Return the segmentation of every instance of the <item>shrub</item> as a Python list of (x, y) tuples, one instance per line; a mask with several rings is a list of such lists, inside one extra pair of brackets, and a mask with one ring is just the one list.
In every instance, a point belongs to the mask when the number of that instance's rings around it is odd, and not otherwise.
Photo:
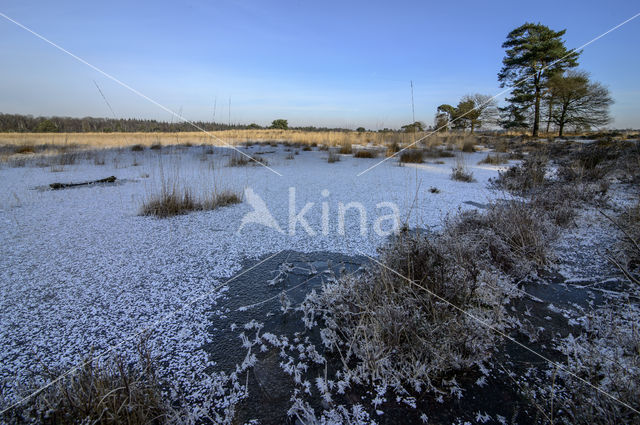
[(513, 166), (504, 172), (500, 172), (497, 178), (490, 181), (491, 185), (495, 188), (509, 191), (518, 194), (525, 194), (544, 185), (545, 181), (547, 166), (547, 158), (540, 155), (532, 155), (527, 157), (521, 164)]
[(136, 145), (131, 146), (131, 151), (137, 152), (142, 151), (144, 151), (144, 146), (140, 144), (136, 144)]
[(438, 389), (445, 374), (455, 370), (468, 369), (481, 364), (489, 358), (494, 347), (495, 333), (452, 306), (452, 304), (489, 323), (496, 329), (503, 329), (506, 323), (503, 303), (510, 284), (494, 273), (479, 271), (472, 255), (462, 245), (450, 240), (431, 239), (426, 236), (404, 232), (397, 236), (381, 253), (381, 263), (386, 266), (374, 266), (365, 275), (343, 277), (339, 281), (324, 283), (321, 295), (314, 292), (306, 298), (302, 307), (307, 325), (315, 323), (317, 314), (325, 327), (321, 332), (326, 349), (335, 352), (339, 346), (345, 363), (355, 365), (344, 372), (347, 382), (367, 382), (380, 387), (389, 386), (401, 394), (408, 389), (417, 391)]
[(152, 150), (161, 150), (162, 148), (162, 144), (160, 143), (155, 143), (150, 146), (151, 151)]
[(359, 150), (353, 154), (354, 158), (375, 158), (378, 154), (374, 151), (370, 150)]
[(522, 276), (534, 268), (547, 264), (549, 245), (556, 235), (555, 228), (544, 215), (539, 213), (527, 203), (523, 201), (506, 201), (501, 203), (491, 205), (487, 212), (481, 213), (476, 210), (463, 212), (447, 220), (444, 233), (445, 237), (472, 247), (476, 253), (477, 261), (496, 267), (504, 272), (518, 276)]
[(424, 154), (422, 150), (414, 149), (404, 149), (400, 154), (399, 159), (400, 163), (422, 163)]
[(311, 151), (313, 150), (311, 146), (307, 145), (303, 147), (302, 150), (305, 151)]

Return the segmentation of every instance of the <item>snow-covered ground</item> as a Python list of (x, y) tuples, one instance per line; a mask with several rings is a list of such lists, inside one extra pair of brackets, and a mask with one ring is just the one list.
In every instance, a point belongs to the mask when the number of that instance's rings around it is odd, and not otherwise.
[[(214, 155), (206, 154), (208, 147), (168, 148), (138, 152), (123, 149), (97, 153), (106, 163), (96, 166), (93, 154), (55, 172), (51, 166), (0, 167), (0, 374), (3, 396), (13, 399), (15, 382), (26, 378), (28, 370), (38, 370), (42, 364), (62, 370), (75, 365), (95, 348), (94, 354), (120, 343), (115, 352), (133, 354), (139, 332), (150, 326), (154, 351), (163, 366), (162, 375), (195, 400), (216, 385), (216, 377), (207, 378), (204, 369), (212, 365), (202, 347), (217, 336), (207, 331), (211, 314), (224, 314), (223, 290), (232, 290), (233, 281), (225, 288), (224, 281), (240, 271), (242, 259), (256, 258), (285, 249), (307, 252), (322, 250), (350, 254), (373, 254), (386, 237), (373, 231), (376, 219), (390, 213), (389, 207), (377, 208), (380, 201), (397, 204), (402, 221), (408, 218), (408, 227), (437, 227), (445, 215), (460, 208), (475, 208), (467, 202), (483, 204), (497, 195), (487, 189), (487, 182), (501, 167), (477, 164), (487, 153), (463, 154), (476, 180), (473, 184), (449, 180), (455, 158), (443, 158), (444, 164), (429, 163), (399, 167), (394, 158), (362, 175), (356, 175), (382, 159), (358, 159), (345, 155), (336, 163), (327, 163), (327, 151), (301, 151), (290, 161), (283, 147), (257, 146), (242, 150), (250, 153), (276, 151), (262, 155), (282, 177), (262, 166), (226, 167), (229, 152), (216, 147)], [(238, 232), (243, 216), (253, 210), (249, 202), (204, 212), (197, 212), (167, 219), (139, 216), (142, 202), (161, 188), (163, 180), (201, 194), (216, 188), (250, 189), (263, 200), (283, 232), (258, 224), (247, 224)], [(309, 201), (314, 203), (304, 216), (316, 234), (312, 236), (300, 226), (290, 234), (290, 189), (295, 188), (295, 216)], [(338, 232), (338, 203), (360, 202), (368, 215), (363, 233), (355, 208), (346, 213), (345, 235)], [(55, 182), (76, 182), (103, 178), (116, 175), (118, 183), (49, 191), (48, 184)], [(330, 231), (322, 233), (323, 202)], [(430, 193), (433, 186), (441, 193)]]

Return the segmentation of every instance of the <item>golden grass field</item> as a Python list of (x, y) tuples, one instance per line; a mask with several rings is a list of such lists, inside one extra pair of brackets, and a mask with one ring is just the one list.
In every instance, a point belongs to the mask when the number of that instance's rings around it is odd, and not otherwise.
[[(138, 144), (148, 146), (155, 144), (169, 145), (202, 144), (221, 146), (243, 144), (249, 142), (265, 142), (272, 141), (333, 146), (354, 145), (370, 145), (383, 146), (395, 143), (402, 146), (410, 145), (414, 140), (421, 138), (430, 133), (405, 133), (389, 132), (385, 133), (371, 132), (349, 132), (327, 131), (315, 132), (295, 130), (284, 130), (262, 129), (260, 130), (230, 130), (210, 132), (138, 133), (0, 133), (0, 145), (19, 146), (32, 146), (45, 145), (79, 147), (108, 148), (129, 146)], [(458, 134), (432, 134), (425, 141), (430, 145), (446, 143), (458, 144), (463, 140), (473, 136)]]

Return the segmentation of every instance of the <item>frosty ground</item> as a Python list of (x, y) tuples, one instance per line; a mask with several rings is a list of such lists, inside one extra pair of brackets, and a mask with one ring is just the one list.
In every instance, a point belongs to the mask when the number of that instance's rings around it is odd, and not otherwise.
[[(464, 201), (484, 203), (493, 195), (486, 188), (487, 179), (496, 175), (497, 167), (475, 165), (484, 156), (480, 153), (465, 155), (478, 182), (468, 183), (450, 181), (452, 158), (443, 163), (400, 167), (392, 160), (359, 177), (355, 176), (379, 160), (345, 157), (339, 162), (327, 164), (325, 151), (302, 151), (289, 161), (284, 147), (267, 148), (256, 145), (246, 152), (276, 151), (263, 155), (282, 177), (261, 166), (226, 167), (231, 151), (219, 148), (209, 155), (210, 147), (176, 147), (138, 152), (126, 149), (102, 151), (88, 155), (79, 152), (76, 162), (60, 167), (32, 164), (22, 167), (3, 167), (0, 172), (2, 182), (0, 219), (2, 224), (0, 281), (2, 285), (0, 359), (4, 396), (11, 401), (15, 385), (42, 364), (63, 370), (74, 365), (89, 354), (126, 341), (117, 351), (133, 353), (136, 335), (151, 325), (155, 351), (165, 364), (167, 374), (193, 397), (198, 398), (202, 371), (211, 365), (201, 346), (217, 337), (204, 331), (209, 319), (207, 312), (215, 304), (222, 315), (225, 303), (216, 304), (226, 288), (224, 281), (240, 270), (241, 260), (289, 249), (305, 252), (322, 250), (334, 252), (374, 254), (383, 238), (372, 231), (378, 202), (395, 202), (412, 227), (438, 226), (445, 214), (458, 208), (473, 208)], [(263, 198), (275, 218), (285, 230), (289, 219), (289, 188), (296, 188), (298, 211), (307, 201), (316, 203), (306, 216), (318, 234), (312, 238), (300, 228), (293, 236), (259, 225), (247, 225), (238, 233), (241, 219), (252, 208), (243, 204), (161, 220), (138, 215), (144, 200), (161, 189), (163, 180), (201, 192), (219, 188), (250, 189)], [(337, 234), (337, 203), (361, 202), (369, 212), (367, 232), (362, 236), (356, 214), (347, 214), (346, 235)], [(49, 183), (93, 180), (115, 175), (118, 184), (55, 191), (48, 188)], [(323, 236), (320, 231), (320, 202), (329, 202), (331, 211), (330, 233)], [(430, 186), (440, 188), (440, 194), (429, 193)], [(96, 165), (95, 154), (104, 161), (104, 165)], [(331, 193), (325, 198), (320, 195), (325, 188)]]
[[(459, 159), (447, 158), (400, 166), (394, 158), (361, 175), (357, 175), (382, 159), (341, 155), (339, 162), (327, 163), (327, 151), (298, 149), (292, 146), (255, 144), (238, 148), (249, 155), (260, 155), (276, 173), (258, 164), (231, 168), (227, 163), (236, 153), (229, 149), (206, 146), (176, 146), (134, 151), (128, 148), (78, 152), (66, 165), (54, 164), (41, 157), (17, 166), (7, 163), (0, 168), (1, 194), (0, 300), (0, 358), (3, 402), (6, 407), (36, 386), (47, 382), (39, 372), (45, 367), (61, 372), (75, 366), (90, 355), (98, 355), (113, 346), (116, 353), (133, 358), (140, 335), (149, 335), (153, 355), (158, 359), (160, 379), (171, 385), (164, 390), (172, 397), (191, 407), (193, 417), (206, 416), (201, 413), (232, 406), (242, 395), (228, 379), (235, 371), (230, 364), (242, 364), (246, 358), (225, 359), (225, 367), (216, 364), (211, 353), (222, 338), (235, 338), (243, 331), (241, 314), (230, 309), (238, 281), (232, 277), (285, 250), (306, 253), (324, 252), (337, 254), (374, 256), (388, 237), (374, 232), (374, 221), (389, 211), (379, 206), (383, 201), (398, 205), (401, 226), (438, 231), (448, 213), (479, 208), (508, 194), (487, 189), (487, 182), (508, 166), (479, 165), (486, 152), (459, 153), (476, 180), (470, 183), (451, 180), (451, 169)], [(241, 225), (243, 217), (253, 209), (249, 202), (163, 219), (139, 215), (144, 202), (167, 186), (187, 188), (197, 195), (227, 188), (244, 194), (247, 188), (260, 197), (283, 231), (258, 224)], [(563, 262), (562, 279), (590, 285), (608, 280), (616, 273), (601, 256), (597, 261), (581, 261), (576, 250), (589, 257), (598, 254), (598, 246), (614, 229), (596, 213), (594, 217), (585, 216), (573, 236), (561, 238), (556, 247)], [(295, 215), (308, 203), (314, 203), (305, 216), (315, 234), (289, 226), (292, 188), (295, 192)], [(347, 212), (344, 235), (338, 227), (338, 204), (361, 203), (367, 214), (364, 230), (356, 210)], [(54, 182), (84, 182), (114, 175), (117, 183), (53, 190), (48, 186)], [(542, 318), (560, 314), (571, 318), (576, 306), (557, 301)], [(256, 280), (256, 293), (278, 274), (276, 269)], [(322, 233), (322, 204), (328, 205), (329, 231)], [(630, 203), (634, 198), (621, 191), (619, 203)], [(597, 231), (588, 227), (597, 221)], [(253, 317), (247, 312), (246, 323)]]

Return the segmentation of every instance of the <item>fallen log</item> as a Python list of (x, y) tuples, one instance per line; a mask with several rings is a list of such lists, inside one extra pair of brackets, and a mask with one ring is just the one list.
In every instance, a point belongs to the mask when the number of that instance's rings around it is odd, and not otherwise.
[(49, 185), (51, 189), (55, 190), (68, 188), (73, 187), (90, 185), (100, 183), (112, 183), (116, 181), (116, 176), (111, 176), (106, 178), (97, 180), (77, 183), (53, 183)]

